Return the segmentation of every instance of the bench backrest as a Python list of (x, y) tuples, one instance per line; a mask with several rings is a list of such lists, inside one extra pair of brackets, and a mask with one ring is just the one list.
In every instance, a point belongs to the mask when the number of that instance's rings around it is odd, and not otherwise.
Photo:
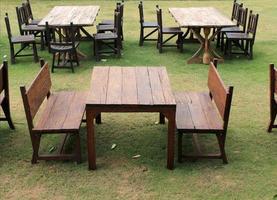
[(27, 90), (25, 86), (20, 87), (22, 97), (24, 105), (25, 112), (29, 127), (29, 129), (33, 129), (33, 120), (39, 109), (46, 97), (49, 97), (50, 93), (51, 85), (52, 85), (51, 80), (49, 68), (47, 61), (45, 64), (43, 60), (41, 62), (42, 66), (38, 74), (31, 84)]
[(233, 88), (232, 86), (228, 87), (226, 87), (219, 74), (213, 62), (211, 62), (210, 65), (208, 76), (208, 86), (210, 91), (210, 95), (214, 102), (224, 122), (224, 128), (226, 131), (228, 124), (229, 116), (231, 105), (232, 98)]

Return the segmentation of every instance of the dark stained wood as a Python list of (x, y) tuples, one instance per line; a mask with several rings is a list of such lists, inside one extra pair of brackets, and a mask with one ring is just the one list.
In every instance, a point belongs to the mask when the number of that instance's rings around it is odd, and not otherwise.
[[(51, 93), (50, 91), (52, 83), (49, 70), (48, 63), (41, 60), (41, 64), (42, 66), (37, 76), (28, 89), (27, 91), (25, 86), (20, 86), (26, 116), (33, 149), (33, 154), (32, 161), (33, 165), (38, 160), (63, 160), (74, 159), (77, 163), (81, 163), (80, 137), (79, 134), (80, 125), (81, 125), (85, 109), (85, 102), (87, 98), (87, 92), (62, 91), (57, 93)], [(62, 146), (59, 155), (43, 155), (39, 154), (39, 149), (41, 137), (42, 134), (58, 134), (75, 135), (76, 138), (75, 151), (74, 155), (63, 154), (63, 148), (65, 144), (65, 140), (69, 137), (66, 136), (62, 142)], [(45, 108), (41, 112), (36, 125), (34, 125), (33, 119), (35, 118), (42, 104), (47, 97)]]
[[(217, 138), (220, 151), (220, 154), (216, 156), (212, 155), (205, 155), (198, 153), (198, 155), (186, 155), (185, 158), (209, 158), (209, 156), (212, 158), (219, 158), (223, 160), (223, 163), (227, 163), (227, 159), (225, 151), (225, 142), (227, 130), (232, 99), (233, 87), (226, 87), (223, 82), (216, 69), (216, 64), (210, 63), (210, 66), (208, 78), (208, 84), (209, 92), (186, 92), (176, 93), (175, 95), (177, 103), (176, 118), (176, 125), (178, 132), (178, 161), (182, 162), (182, 134), (195, 134), (194, 137), (196, 137), (198, 133), (207, 134), (215, 134)], [(197, 149), (200, 149), (197, 142), (194, 142), (197, 143)], [(193, 139), (197, 141), (196, 138)]]
[(268, 127), (267, 131), (270, 132), (272, 131), (272, 128), (277, 128), (276, 124), (275, 126), (275, 121), (277, 113), (277, 105), (275, 95), (277, 92), (277, 83), (276, 79), (277, 75), (277, 71), (275, 68), (274, 64), (270, 64), (269, 67), (269, 81), (270, 79), (269, 86), (269, 90), (270, 108), (270, 118)]
[(173, 169), (174, 165), (175, 125), (175, 120), (176, 104), (174, 96), (172, 93), (167, 73), (165, 67), (117, 67), (111, 66), (109, 67), (94, 67), (91, 80), (91, 87), (86, 104), (87, 130), (87, 141), (88, 153), (89, 169), (96, 169), (95, 133), (93, 121), (101, 112), (158, 112), (162, 118), (166, 117), (168, 120), (168, 136), (167, 140), (168, 144), (167, 155), (167, 165), (168, 169)]

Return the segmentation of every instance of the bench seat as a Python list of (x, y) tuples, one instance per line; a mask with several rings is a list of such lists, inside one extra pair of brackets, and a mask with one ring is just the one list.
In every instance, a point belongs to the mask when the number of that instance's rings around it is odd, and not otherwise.
[(63, 132), (74, 131), (74, 130), (78, 131), (82, 122), (83, 115), (85, 110), (86, 92), (62, 91), (63, 92), (54, 93), (50, 96), (48, 100), (45, 108), (36, 125), (33, 130), (33, 131), (41, 133), (45, 132), (49, 133), (54, 132)]
[(223, 131), (223, 121), (215, 105), (210, 98), (209, 93), (205, 92), (178, 92), (180, 93), (175, 93), (175, 97), (177, 105), (176, 110), (176, 125), (178, 130), (182, 132), (189, 132), (193, 133), (202, 131), (206, 133), (208, 131), (214, 132), (219, 131)]

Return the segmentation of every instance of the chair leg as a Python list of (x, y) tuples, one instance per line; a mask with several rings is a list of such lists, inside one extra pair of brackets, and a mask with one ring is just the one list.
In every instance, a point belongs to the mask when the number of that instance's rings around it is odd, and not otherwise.
[(1, 105), (6, 118), (8, 122), (10, 128), (13, 130), (15, 129), (14, 125), (11, 118), (10, 110), (10, 106), (8, 100), (5, 98)]
[(182, 133), (178, 133), (178, 162), (181, 163), (182, 161), (182, 138), (183, 134)]
[(224, 147), (225, 145), (223, 143), (223, 135), (221, 134), (216, 134), (220, 150), (221, 154), (221, 158), (222, 158), (224, 164), (228, 164), (228, 163), (225, 151), (225, 147)]
[(43, 30), (40, 34), (41, 42), (41, 50), (44, 50), (45, 49), (44, 38), (44, 34)]
[(224, 47), (224, 34), (223, 31), (220, 35), (220, 39), (221, 45), (220, 44), (221, 50), (223, 52), (225, 48)]
[(54, 73), (55, 63), (55, 53), (53, 53), (52, 61), (52, 65), (51, 72)]
[(250, 45), (250, 53), (249, 51), (250, 55), (249, 53), (249, 59), (252, 60), (253, 58), (253, 42), (251, 40)]
[(11, 44), (10, 49), (11, 63), (14, 64), (15, 64), (15, 55), (14, 46), (15, 45)]
[(159, 37), (159, 53), (162, 53), (163, 39), (163, 37), (162, 32)]
[(76, 135), (76, 152), (75, 150), (76, 154), (76, 160), (77, 164), (80, 164), (81, 162), (81, 143), (79, 131)]
[(139, 46), (143, 46), (143, 42), (144, 32), (143, 28), (141, 26), (140, 33), (140, 37)]
[(72, 72), (73, 74), (74, 72), (73, 59), (72, 52), (70, 52), (69, 55), (70, 65)]
[(179, 34), (178, 36), (179, 40), (178, 38), (179, 42), (179, 45), (180, 51), (182, 54), (183, 50), (183, 41), (182, 34)]
[(221, 39), (221, 32), (218, 32), (217, 34), (217, 38), (216, 36), (217, 40), (216, 46), (217, 48), (220, 47)]
[(39, 61), (37, 51), (36, 44), (34, 41), (33, 46), (33, 51), (34, 57), (34, 61), (37, 62)]
[(271, 132), (275, 121), (277, 112), (276, 111), (272, 111), (270, 118), (270, 120), (267, 131), (270, 132)]
[(97, 62), (100, 61), (99, 55), (99, 51), (98, 47), (99, 49), (98, 45), (98, 41), (96, 39), (94, 45), (95, 43), (95, 57)]

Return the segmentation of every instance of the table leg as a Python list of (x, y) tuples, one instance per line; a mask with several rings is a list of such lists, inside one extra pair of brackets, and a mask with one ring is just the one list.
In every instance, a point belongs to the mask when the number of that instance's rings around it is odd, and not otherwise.
[(96, 160), (95, 143), (94, 126), (94, 122), (95, 114), (90, 110), (86, 110), (87, 129), (87, 142), (88, 158), (89, 170), (95, 170), (96, 168)]
[(167, 117), (168, 121), (168, 137), (167, 154), (167, 168), (171, 170), (174, 168), (174, 158), (175, 140), (175, 126), (176, 128), (175, 121), (175, 110), (171, 110), (173, 111), (168, 111), (165, 116)]
[(203, 63), (205, 64), (209, 64), (212, 59), (212, 55), (210, 53), (210, 44), (209, 37), (211, 29), (212, 28), (205, 27), (204, 30), (205, 40), (205, 44), (203, 58)]

